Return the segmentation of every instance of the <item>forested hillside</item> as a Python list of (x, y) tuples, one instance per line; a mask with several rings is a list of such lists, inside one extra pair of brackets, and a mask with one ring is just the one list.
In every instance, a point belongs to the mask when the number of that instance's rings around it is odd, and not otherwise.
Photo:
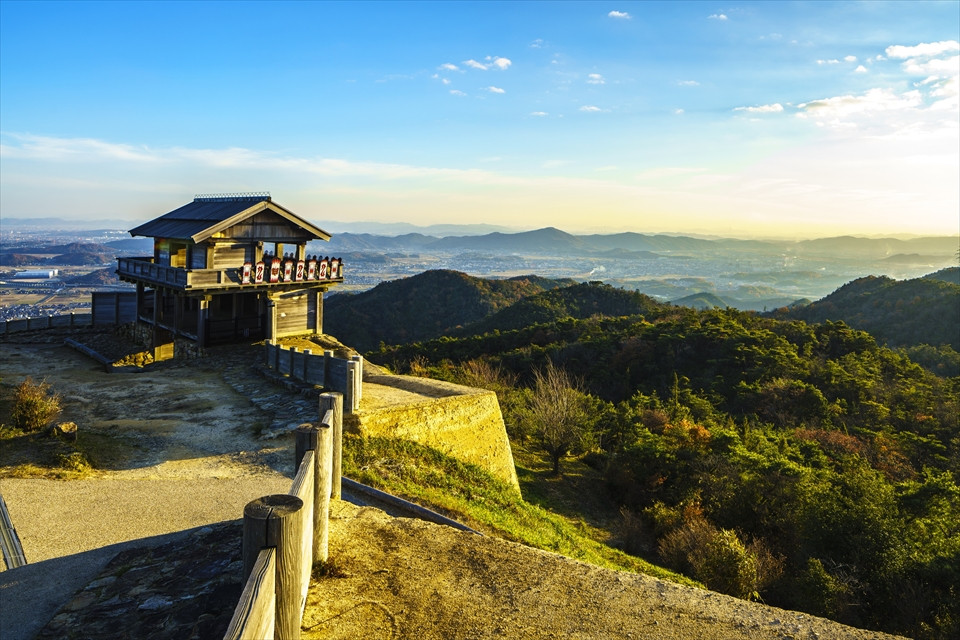
[(854, 280), (822, 299), (805, 306), (799, 306), (780, 312), (776, 316), (802, 320), (812, 323), (820, 323), (828, 320), (845, 322), (851, 326), (869, 332), (881, 342), (891, 346), (904, 346), (927, 344), (935, 346), (949, 345), (955, 350), (960, 350), (960, 286), (941, 279), (923, 278), (899, 281), (883, 276), (874, 276)]
[(382, 283), (364, 293), (334, 295), (326, 300), (325, 331), (361, 351), (377, 348), (380, 343), (394, 344), (434, 338), (460, 326), (475, 322), (528, 295), (572, 283), (535, 276), (521, 276), (504, 280), (487, 280), (448, 270), (431, 270), (412, 277)]
[(377, 364), (491, 388), (498, 393), (512, 440), (540, 447), (554, 458), (558, 473), (567, 454), (579, 456), (603, 472), (608, 492), (622, 506), (622, 545), (631, 552), (690, 575), (716, 590), (829, 617), (853, 625), (927, 638), (952, 638), (960, 634), (960, 379), (941, 377), (913, 363), (904, 352), (881, 346), (871, 334), (832, 320), (816, 325), (731, 310), (696, 310), (659, 304), (646, 297), (595, 283), (536, 293), (454, 336), (378, 349), (367, 356)]

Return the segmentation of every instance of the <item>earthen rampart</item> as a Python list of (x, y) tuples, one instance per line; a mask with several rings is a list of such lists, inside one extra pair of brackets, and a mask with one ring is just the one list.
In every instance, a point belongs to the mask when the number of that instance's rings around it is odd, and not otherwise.
[(364, 436), (381, 436), (407, 439), (436, 449), (460, 460), (483, 468), (520, 491), (511, 449), (495, 392), (430, 379), (396, 375), (366, 375), (364, 379), (365, 394), (357, 412), (344, 418), (344, 428)]

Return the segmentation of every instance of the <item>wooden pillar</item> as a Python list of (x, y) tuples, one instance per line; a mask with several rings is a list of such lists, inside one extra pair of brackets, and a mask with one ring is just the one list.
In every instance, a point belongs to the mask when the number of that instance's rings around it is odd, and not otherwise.
[(343, 394), (336, 392), (324, 392), (319, 397), (319, 410), (321, 422), (328, 410), (333, 410), (333, 420), (331, 438), (332, 447), (331, 462), (331, 476), (330, 493), (333, 499), (340, 499), (342, 494), (342, 438)]
[(161, 357), (160, 353), (159, 334), (160, 312), (163, 301), (162, 289), (158, 287), (154, 289), (154, 300), (151, 337), (151, 347), (155, 359), (159, 360)]
[(134, 322), (139, 322), (141, 314), (143, 309), (144, 295), (144, 285), (141, 281), (136, 284), (136, 294), (135, 313)]
[(256, 499), (247, 504), (244, 509), (242, 550), (245, 582), (252, 572), (261, 549), (269, 547), (276, 547), (276, 603), (275, 640), (296, 640), (300, 638), (301, 615), (300, 599), (301, 563), (305, 561), (301, 553), (302, 525), (300, 513), (304, 502), (295, 496), (284, 494), (275, 494)]
[(178, 294), (175, 299), (174, 316), (174, 336), (177, 337), (182, 334), (183, 312), (184, 302), (184, 296)]
[(266, 315), (267, 323), (266, 339), (269, 344), (277, 344), (278, 331), (277, 326), (278, 318), (276, 305), (276, 301), (268, 296), (267, 301), (267, 311)]
[(316, 292), (316, 305), (314, 324), (314, 334), (323, 334), (323, 303), (324, 293), (322, 289)]
[(209, 317), (209, 310), (210, 296), (203, 296), (198, 299), (197, 322), (197, 341), (198, 347), (203, 348), (207, 346), (207, 321)]

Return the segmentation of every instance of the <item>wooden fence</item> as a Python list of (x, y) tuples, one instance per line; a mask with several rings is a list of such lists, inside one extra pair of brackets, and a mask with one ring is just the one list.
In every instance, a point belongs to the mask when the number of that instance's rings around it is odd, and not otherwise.
[(87, 327), (97, 325), (115, 325), (136, 321), (136, 291), (96, 291), (91, 293), (91, 311), (80, 313), (72, 312), (54, 315), (26, 318), (9, 319), (3, 322), (3, 331), (5, 335), (16, 332), (59, 327)]
[(328, 559), (330, 501), (341, 496), (341, 476), (343, 395), (335, 391), (320, 394), (319, 412), (322, 420), (317, 424), (303, 424), (296, 431), (295, 463), (297, 471), (289, 493), (269, 495), (250, 502), (244, 507), (242, 548), (244, 588), (223, 640), (298, 640), (313, 566)]
[(27, 563), (20, 539), (11, 521), (7, 507), (2, 495), (0, 495), (0, 551), (7, 569), (11, 569), (25, 565)]
[(33, 318), (22, 318), (6, 320), (3, 323), (3, 333), (7, 335), (17, 332), (58, 327), (87, 327), (93, 325), (93, 317), (91, 313), (71, 313)]
[(348, 359), (336, 358), (332, 350), (324, 350), (322, 354), (315, 354), (309, 349), (299, 350), (295, 347), (285, 348), (279, 345), (265, 344), (264, 358), (265, 364), (279, 374), (287, 375), (297, 380), (341, 392), (343, 396), (343, 404), (345, 413), (353, 413), (358, 409), (362, 394), (363, 360), (362, 356), (356, 355)]

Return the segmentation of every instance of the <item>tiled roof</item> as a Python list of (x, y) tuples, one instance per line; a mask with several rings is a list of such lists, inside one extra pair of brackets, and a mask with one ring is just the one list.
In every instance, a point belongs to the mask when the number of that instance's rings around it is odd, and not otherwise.
[(331, 235), (272, 201), (269, 195), (237, 196), (198, 196), (193, 201), (155, 219), (138, 226), (128, 232), (133, 236), (159, 237), (200, 241), (261, 211), (270, 210), (280, 215), (319, 239), (329, 240)]

